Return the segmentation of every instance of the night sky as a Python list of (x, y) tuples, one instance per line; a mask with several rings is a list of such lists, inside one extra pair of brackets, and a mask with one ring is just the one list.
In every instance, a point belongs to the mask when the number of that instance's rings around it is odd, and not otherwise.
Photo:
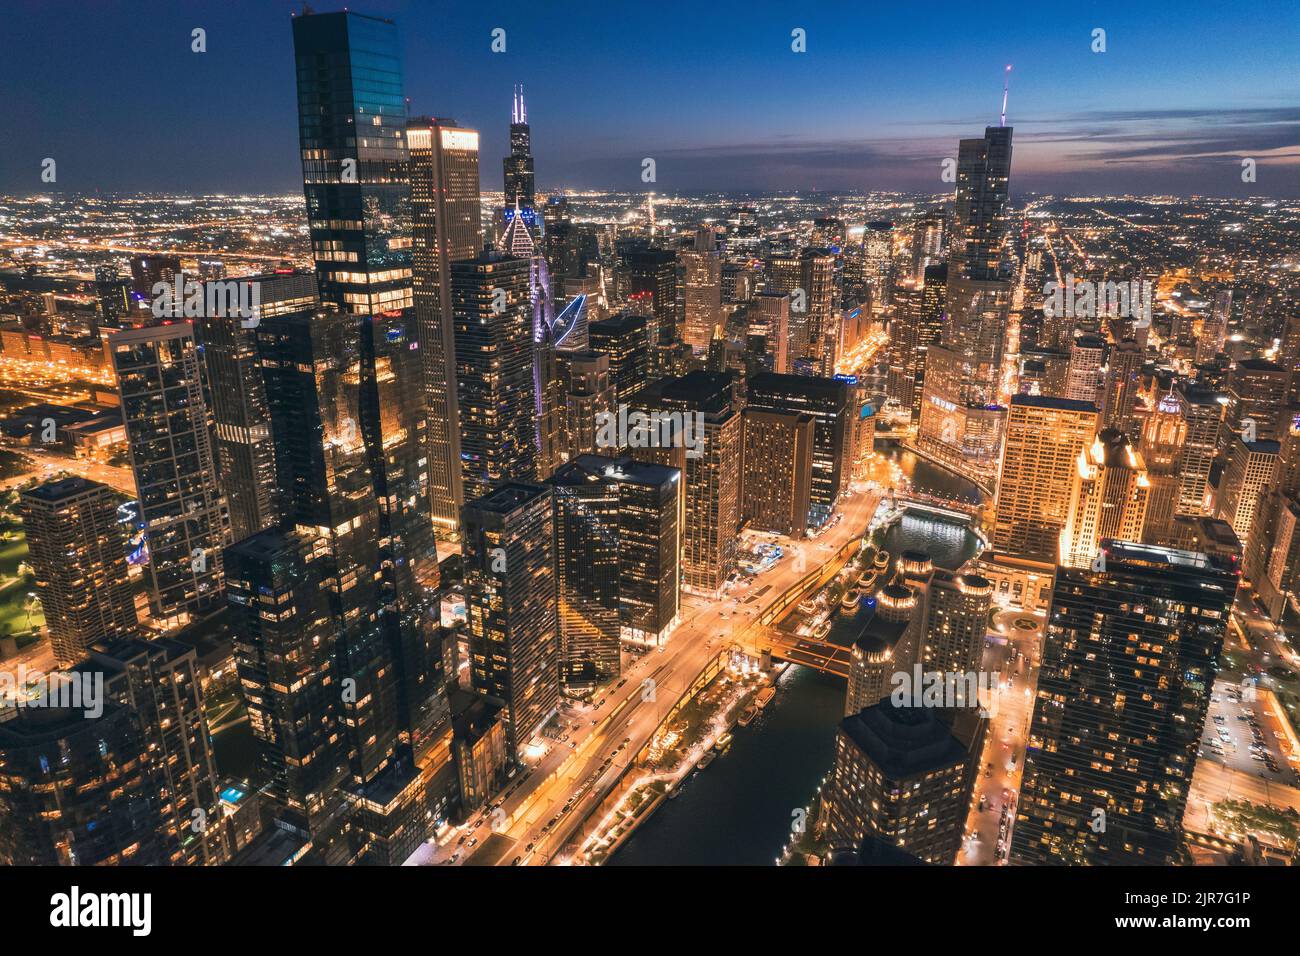
[[(405, 56), (405, 85), (413, 114), (447, 115), (482, 131), (483, 186), (500, 190), (513, 82), (525, 83), (539, 188), (646, 188), (640, 181), (642, 157), (656, 158), (659, 193), (710, 190), (951, 190), (939, 180), (942, 158), (956, 155), (956, 141), (998, 121), (1004, 64), (1014, 63), (1008, 123), (1016, 128), (1012, 191), (1300, 196), (1300, 5), (1293, 2), (976, 2), (809, 3), (538, 0), (531, 3), (364, 0), (353, 9), (398, 20)], [(56, 158), (60, 191), (294, 192), (300, 189), (290, 15), (302, 5), (273, 0), (81, 0), (6, 0), (0, 16), (0, 193), (48, 193), (39, 176), (42, 158)], [(1257, 183), (1241, 183), (1241, 157), (1257, 159)], [(507, 53), (489, 51), (492, 28), (507, 30)], [(193, 27), (207, 30), (207, 53), (190, 52)], [(791, 30), (806, 30), (807, 53), (791, 52)], [(1106, 53), (1092, 53), (1093, 29), (1106, 29)]]

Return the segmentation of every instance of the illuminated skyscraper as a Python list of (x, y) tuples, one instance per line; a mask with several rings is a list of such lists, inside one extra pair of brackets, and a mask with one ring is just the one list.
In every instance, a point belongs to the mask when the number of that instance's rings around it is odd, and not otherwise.
[(1221, 397), (1210, 391), (1186, 384), (1176, 388), (1186, 429), (1178, 471), (1180, 484), (1177, 514), (1200, 515), (1205, 513), (1210, 474), (1219, 446), (1224, 407)]
[(451, 262), (478, 257), (483, 247), (480, 201), (478, 133), (449, 121), (424, 118), (407, 120), (411, 180), (413, 297), (428, 415), (429, 484), (433, 519), (440, 534), (454, 532), (458, 527), (463, 495), (451, 283)]
[(1239, 573), (1233, 558), (1105, 540), (1099, 567), (1057, 569), (1011, 851), (1013, 864), (1175, 864), (1184, 858), (1182, 821)]
[(836, 503), (847, 490), (851, 478), (853, 426), (850, 416), (857, 413), (850, 403), (850, 386), (843, 381), (827, 378), (762, 373), (749, 380), (748, 407), (756, 410), (809, 414), (815, 421), (809, 527), (819, 528), (829, 519)]
[(1139, 451), (1147, 466), (1150, 487), (1143, 542), (1153, 544), (1165, 544), (1179, 502), (1179, 482), (1178, 471), (1187, 432), (1181, 399), (1172, 388), (1156, 403), (1155, 408), (1150, 412), (1142, 429)]
[(482, 496), (500, 481), (531, 480), (537, 476), (536, 393), (530, 295), (530, 261), (494, 252), (451, 264), (452, 313), (455, 325), (456, 376), (459, 400), (460, 441), (464, 492), (467, 500)]
[(159, 783), (146, 754), (147, 742), (131, 710), (109, 701), (97, 718), (88, 718), (83, 710), (66, 708), (21, 708), (0, 725), (0, 865), (17, 866), (163, 865), (166, 861), (164, 842), (159, 831), (158, 794)]
[(285, 425), (296, 424), (295, 435), (276, 423), (276, 448), (283, 446), (280, 486), (294, 498), (290, 522), (316, 529), (326, 540), (340, 583), (356, 575), (350, 588), (339, 585), (334, 609), (342, 631), (340, 680), (356, 679), (356, 701), (346, 723), (351, 735), (353, 786), (369, 788), (407, 746), (419, 751), (447, 713), (436, 661), (429, 661), (427, 624), (417, 574), (432, 565), (433, 537), (428, 468), (428, 425), (419, 332), (413, 306), (411, 172), (397, 30), (391, 21), (346, 12), (296, 15), (293, 22), (299, 113), (299, 139), (309, 228), (321, 301), (334, 315), (292, 314), (273, 338), (282, 393), (272, 401)]
[(140, 502), (140, 514), (149, 560), (147, 575), (152, 616), (174, 626), (217, 609), (223, 601), (222, 549), (229, 543), (229, 527), (225, 504), (218, 487), (212, 443), (212, 422), (206, 405), (203, 366), (189, 321), (121, 331), (109, 336), (109, 347), (117, 377), (130, 454)]
[(648, 317), (624, 312), (603, 321), (592, 323), (588, 329), (589, 341), (592, 350), (605, 353), (608, 357), (610, 383), (613, 387), (615, 403), (627, 404), (648, 383), (649, 367)]
[(684, 284), (685, 311), (684, 340), (697, 355), (707, 351), (715, 326), (722, 321), (721, 286), (721, 259), (713, 229), (703, 225), (697, 230), (694, 247), (679, 254), (684, 268)]
[(682, 533), (682, 587), (689, 592), (715, 597), (737, 565), (737, 533), (740, 517), (742, 427), (740, 414), (734, 406), (731, 375), (694, 371), (680, 378), (660, 379), (637, 395), (636, 410), (690, 416), (692, 432), (689, 447), (684, 433), (676, 432), (666, 447), (632, 447), (629, 452), (638, 459), (680, 468), (684, 473), (684, 523)]
[(1054, 564), (1058, 558), (1059, 536), (1067, 522), (1071, 488), (1080, 453), (1091, 446), (1096, 436), (1098, 417), (1096, 407), (1088, 403), (1048, 397), (1019, 395), (1012, 397), (997, 488), (996, 513), (991, 544), (998, 553)]
[(743, 413), (742, 487), (742, 515), (752, 527), (800, 539), (807, 533), (811, 489), (816, 420), (811, 414), (747, 408)]
[(1281, 445), (1276, 441), (1243, 441), (1240, 436), (1232, 435), (1229, 439), (1226, 461), (1220, 484), (1218, 516), (1229, 523), (1241, 541), (1247, 544), (1253, 527), (1261, 493), (1274, 484), (1277, 472)]
[(818, 824), (824, 827), (824, 838), (834, 846), (856, 847), (871, 835), (935, 865), (952, 865), (960, 848), (978, 765), (978, 754), (956, 737), (948, 724), (930, 707), (898, 707), (886, 700), (843, 719), (837, 735), (835, 763), (822, 794), (822, 816)]
[[(318, 538), (310, 532), (284, 532), (272, 529), (240, 542), (228, 549), (229, 595), (234, 621), (236, 665), (258, 751), (258, 763), (269, 815), (279, 827), (297, 834), (304, 841), (318, 840), (317, 849), (327, 860), (331, 829), (337, 826), (343, 807), (340, 788), (348, 778), (349, 767), (347, 722), (360, 719), (362, 727), (376, 726), (364, 708), (346, 708), (340, 666), (347, 658), (348, 634), (337, 634), (336, 619), (325, 583), (330, 562), (316, 551)], [(282, 609), (267, 614), (263, 607)], [(366, 684), (361, 693), (374, 692)]]
[(196, 324), (209, 384), (213, 412), (217, 476), (230, 513), (231, 539), (236, 542), (274, 525), (277, 519), (275, 456), (260, 357), (257, 347), (255, 327), (263, 318), (315, 307), (319, 301), (314, 273), (287, 271), (239, 278), (238, 282), (255, 284), (258, 290), (253, 316), (241, 316), (232, 311), (199, 317)]
[(532, 736), (558, 711), (560, 681), (560, 657), (555, 570), (555, 518), (551, 487), (509, 480), (483, 496), (466, 502), (462, 517), (464, 562), (472, 677), (475, 690), (502, 702), (509, 755), (520, 760)]
[(65, 669), (83, 659), (91, 643), (130, 636), (137, 632), (138, 620), (126, 563), (127, 535), (117, 516), (117, 496), (107, 486), (78, 477), (68, 477), (36, 486), (21, 493), (20, 507), (37, 593), (40, 598), (56, 663)]
[(1089, 566), (1096, 559), (1102, 539), (1142, 542), (1150, 490), (1145, 463), (1140, 454), (1133, 449), (1124, 432), (1107, 429), (1100, 432), (1090, 446), (1080, 451), (1071, 485), (1066, 525), (1062, 533), (1059, 563), (1071, 567)]

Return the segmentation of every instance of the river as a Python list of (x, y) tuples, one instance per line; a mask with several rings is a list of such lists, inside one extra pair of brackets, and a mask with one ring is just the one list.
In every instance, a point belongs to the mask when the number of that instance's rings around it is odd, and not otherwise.
[[(809, 803), (834, 760), (834, 727), (842, 716), (845, 688), (843, 680), (798, 666), (791, 666), (779, 677), (776, 697), (749, 727), (736, 727), (734, 741), (727, 753), (688, 779), (679, 798), (664, 803), (651, 819), (639, 828), (610, 860), (608, 865), (773, 865), (789, 838), (794, 812)], [(908, 514), (886, 532), (883, 545), (895, 555), (908, 548), (928, 551), (936, 565), (954, 569), (978, 551), (978, 541), (962, 526)], [(978, 502), (982, 495), (974, 485), (893, 444), (882, 442), (879, 451), (894, 460), (919, 491)]]

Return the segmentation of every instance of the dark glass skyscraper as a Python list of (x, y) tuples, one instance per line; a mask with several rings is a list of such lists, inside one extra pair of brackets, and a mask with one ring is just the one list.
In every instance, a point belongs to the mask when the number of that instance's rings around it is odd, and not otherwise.
[(1182, 821), (1230, 611), (1240, 577), (1237, 558), (1104, 540), (1102, 569), (1057, 567), (1011, 853), (1012, 862), (1023, 864), (1174, 864), (1182, 858)]
[(514, 92), (510, 130), (510, 154), (503, 159), (505, 206), (509, 212), (517, 205), (522, 210), (536, 211), (534, 162), (531, 152), (531, 138), (523, 89), (519, 85)]
[(334, 566), (327, 574), (340, 636), (340, 680), (354, 680), (355, 698), (345, 723), (351, 736), (354, 781), (365, 786), (405, 747), (418, 746), (446, 712), (436, 655), (429, 655), (428, 628), (416, 576), (431, 561), (432, 531), (427, 462), (427, 418), (418, 333), (412, 301), (412, 217), (407, 121), (395, 24), (386, 20), (342, 12), (298, 15), (293, 24), (298, 87), (300, 146), (310, 234), (323, 312), (288, 315), (260, 338), (274, 353), (272, 368), (279, 392), (271, 400), (281, 467), (279, 485), (292, 496), (289, 523), (313, 529), (327, 540)]
[(426, 471), (427, 418), (412, 300), (412, 230), (405, 106), (395, 24), (389, 21), (345, 12), (301, 15), (294, 20), (301, 155), (310, 235), (322, 303), (333, 305), (356, 324), (351, 333), (359, 338), (359, 434), (363, 440), (379, 509), (383, 578), (391, 602), (403, 611), (412, 560), (422, 560), (430, 546), (432, 530)]

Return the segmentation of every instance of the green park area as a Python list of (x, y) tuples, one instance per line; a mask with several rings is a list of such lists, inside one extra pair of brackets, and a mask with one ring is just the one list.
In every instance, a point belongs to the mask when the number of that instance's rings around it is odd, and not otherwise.
[(16, 491), (0, 492), (0, 637), (16, 636), (20, 647), (25, 646), (45, 622), (39, 603), (28, 597), (34, 588), (32, 573), (27, 565), (28, 547), (20, 520), (16, 513)]

